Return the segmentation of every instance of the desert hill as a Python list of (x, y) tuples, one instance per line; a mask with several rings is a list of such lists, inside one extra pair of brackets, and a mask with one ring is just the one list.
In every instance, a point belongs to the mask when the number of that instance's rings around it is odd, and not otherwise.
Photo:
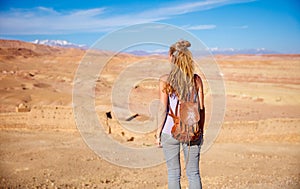
[(0, 43), (1, 92), (1, 112), (9, 112), (14, 111), (15, 107), (22, 103), (29, 106), (38, 105), (48, 105), (52, 104), (63, 105), (68, 105), (71, 101), (70, 93), (71, 89), (71, 85), (76, 67), (84, 54), (84, 51), (77, 49), (70, 49), (53, 47), (42, 45), (35, 45), (35, 44), (18, 41), (13, 41), (1, 40)]

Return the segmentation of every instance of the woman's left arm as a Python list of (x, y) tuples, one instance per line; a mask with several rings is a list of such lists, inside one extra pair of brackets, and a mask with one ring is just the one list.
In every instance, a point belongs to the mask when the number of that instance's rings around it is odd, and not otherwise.
[(204, 98), (203, 83), (201, 77), (197, 75), (196, 78), (196, 82), (198, 89), (198, 96), (200, 108), (200, 120), (199, 122), (200, 128), (202, 132), (203, 135), (204, 124), (205, 122), (205, 113)]
[(203, 87), (203, 83), (201, 77), (197, 75), (196, 79), (196, 83), (198, 88), (198, 96), (200, 105), (200, 109), (203, 110), (204, 108), (204, 96)]

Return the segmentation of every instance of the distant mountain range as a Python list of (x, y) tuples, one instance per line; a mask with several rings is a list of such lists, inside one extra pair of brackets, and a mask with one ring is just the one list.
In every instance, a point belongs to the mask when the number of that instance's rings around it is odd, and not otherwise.
[(132, 54), (137, 56), (141, 56), (154, 55), (167, 55), (168, 53), (168, 51), (151, 51), (139, 50), (136, 50), (132, 51), (126, 51), (126, 53)]
[(267, 49), (263, 48), (251, 49), (241, 49), (227, 48), (223, 49), (217, 48), (211, 48), (209, 49), (212, 54), (222, 54), (227, 55), (244, 54), (251, 54), (255, 55), (264, 54), (281, 54), (280, 52), (274, 51)]
[[(207, 53), (202, 52), (202, 54), (206, 54), (210, 51), (212, 54), (216, 55), (220, 54), (221, 55), (228, 55), (245, 54), (253, 55), (268, 54), (281, 54), (281, 53), (263, 48), (253, 49), (240, 49), (228, 48), (224, 49), (216, 48), (210, 48), (205, 52)], [(154, 55), (167, 55), (168, 53), (168, 51), (150, 51), (138, 50), (134, 50), (136, 51), (132, 51), (126, 52), (132, 54), (139, 56)], [(201, 52), (198, 53), (201, 55)]]
[[(259, 55), (260, 54), (280, 54), (282, 53), (263, 48), (253, 49), (244, 49), (224, 48), (209, 48), (208, 51), (215, 55), (219, 54), (226, 55), (245, 54)], [(74, 48), (86, 49), (90, 48), (86, 45), (82, 44), (76, 44), (69, 42), (65, 40), (49, 40), (45, 39), (47, 40), (36, 40), (31, 42), (35, 44), (40, 44), (52, 46), (57, 46), (61, 47)], [(125, 52), (127, 53), (139, 56), (156, 55), (167, 55), (169, 51), (160, 50), (162, 51), (155, 51), (139, 50), (135, 50), (133, 51), (129, 51)]]
[(87, 49), (88, 47), (87, 45), (77, 44), (72, 43), (65, 40), (47, 40), (49, 39), (43, 40), (37, 40), (39, 39), (32, 41), (32, 43), (36, 44), (40, 44), (52, 46), (56, 46), (70, 48), (74, 48)]

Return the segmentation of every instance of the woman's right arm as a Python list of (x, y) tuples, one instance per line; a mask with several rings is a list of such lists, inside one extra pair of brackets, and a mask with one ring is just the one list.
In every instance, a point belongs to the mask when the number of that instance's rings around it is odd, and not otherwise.
[(160, 78), (159, 85), (159, 92), (160, 100), (158, 114), (158, 121), (157, 119), (158, 126), (156, 134), (156, 144), (161, 147), (160, 140), (161, 133), (163, 129), (164, 123), (167, 113), (168, 100), (168, 96), (164, 91), (165, 87), (167, 83), (166, 81), (167, 77), (168, 76), (164, 76)]

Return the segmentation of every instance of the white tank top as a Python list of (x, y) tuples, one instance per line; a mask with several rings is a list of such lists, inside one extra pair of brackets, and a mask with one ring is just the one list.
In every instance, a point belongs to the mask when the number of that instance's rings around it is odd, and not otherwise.
[[(173, 119), (169, 114), (168, 115), (167, 113), (167, 117), (164, 124), (162, 132), (163, 133), (171, 135), (171, 131), (174, 124)], [(168, 97), (169, 99), (170, 106), (173, 112), (175, 113), (175, 111), (178, 99), (176, 95), (172, 95)], [(168, 110), (168, 113), (171, 113), (170, 112), (170, 110)]]

